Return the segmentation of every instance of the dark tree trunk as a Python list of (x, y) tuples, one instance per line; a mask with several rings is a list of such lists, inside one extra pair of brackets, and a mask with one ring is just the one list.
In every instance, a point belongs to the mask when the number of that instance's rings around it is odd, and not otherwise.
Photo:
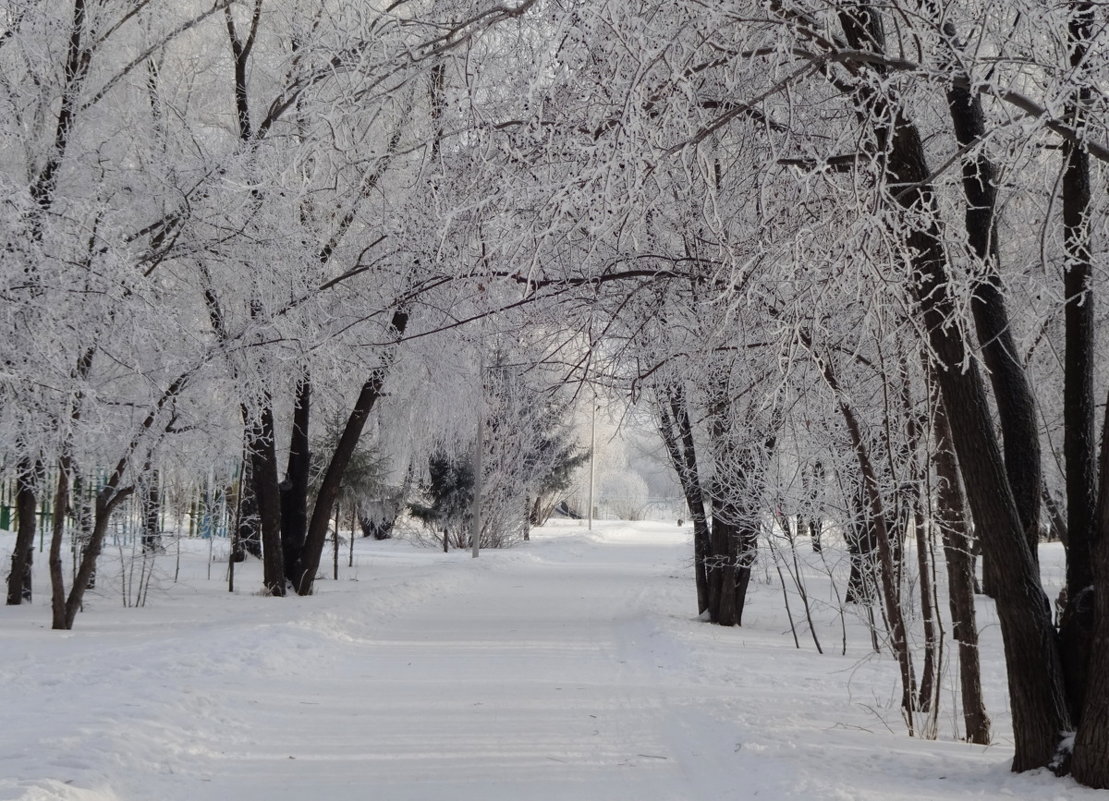
[[(1106, 589), (1109, 585), (1109, 438), (1103, 434), (1100, 453), (1101, 467), (1098, 504), (1096, 512), (1096, 536), (1093, 546), (1093, 573), (1098, 589), (1089, 600), (1092, 607), (1092, 630), (1088, 645), (1089, 659), (1087, 666), (1088, 674), (1102, 680), (1090, 682), (1084, 695), (1084, 703), (1076, 737), (1072, 767), (1074, 778), (1090, 787), (1109, 788), (1109, 685), (1103, 678), (1109, 675), (1109, 593)], [(1109, 402), (1107, 402), (1102, 431), (1109, 431)]]
[(274, 424), (272, 408), (267, 403), (262, 409), (259, 419), (249, 424), (247, 430), (247, 447), (254, 498), (257, 506), (263, 553), (263, 587), (268, 594), (279, 597), (285, 595), (284, 561), (282, 556), (280, 493), (278, 480), (277, 459), (274, 444)]
[[(332, 510), (338, 498), (343, 475), (356, 447), (367, 418), (381, 396), (388, 367), (384, 365), (375, 369), (363, 386), (352, 410), (323, 477), (309, 524), (305, 546), (294, 572), (296, 592), (301, 595), (311, 594), (324, 549)], [(402, 309), (394, 311), (390, 327), (392, 336), (399, 339), (403, 334), (408, 322), (408, 312)]]
[(736, 624), (742, 625), (746, 599), (753, 567), (757, 559), (759, 527), (749, 515), (739, 527), (737, 544), (735, 590)]
[[(1048, 601), (1040, 583), (1037, 565), (1009, 482), (981, 377), (958, 327), (950, 324), (958, 315), (951, 288), (934, 194), (919, 132), (904, 115), (904, 111), (876, 88), (880, 82), (860, 81), (854, 89), (861, 111), (873, 127), (876, 152), (884, 155), (885, 172), (891, 200), (905, 211), (898, 225), (912, 271), (912, 291), (937, 364), (936, 371), (977, 532), (998, 576), (1005, 576), (996, 589), (997, 608), (1005, 649), (1016, 752), (1012, 767), (1016, 772), (1047, 766), (1055, 761), (1062, 733), (1072, 729)], [(851, 47), (882, 52), (880, 21), (869, 5), (840, 11)], [(867, 65), (858, 69), (881, 73), (879, 65)], [(854, 33), (860, 26), (869, 32), (865, 39)]]
[(712, 525), (706, 562), (709, 588), (709, 620), (725, 626), (740, 625), (752, 567), (756, 560), (765, 474), (775, 443), (779, 422), (776, 412), (769, 422), (747, 421), (747, 425), (738, 428), (726, 377), (714, 383), (709, 432), (715, 474), (711, 492)]
[(359, 516), (358, 521), (359, 527), (361, 528), (363, 537), (379, 540), (388, 539), (391, 535), (392, 524), (387, 521), (382, 520), (365, 516)]
[[(1086, 786), (1105, 789), (1109, 787), (1109, 729), (1109, 683), (1103, 679), (1109, 674), (1109, 593), (1102, 590), (1093, 597), (1094, 630), (1089, 643), (1089, 674), (1102, 679), (1091, 682), (1084, 697), (1082, 720), (1077, 733), (1071, 767), (1074, 778)], [(1096, 570), (1103, 589), (1109, 581), (1109, 549), (1105, 538), (1095, 546)]]
[[(941, 657), (942, 637), (932, 577), (932, 566), (929, 556), (930, 552), (926, 522), (924, 516), (923, 503), (919, 502), (914, 515), (914, 532), (917, 552), (921, 611), (924, 639), (924, 662), (922, 666), (919, 687), (919, 709), (933, 720), (937, 710), (940, 689), (937, 674)], [(934, 723), (931, 736), (935, 736)]]
[[(920, 675), (918, 698), (918, 707), (924, 715), (922, 734), (933, 739), (936, 735), (936, 724), (940, 689), (938, 673), (942, 659), (943, 637), (934, 585), (933, 540), (926, 522), (925, 505), (926, 476), (930, 468), (923, 454), (923, 419), (915, 407), (908, 360), (903, 349), (900, 356), (901, 401), (905, 424), (907, 459), (909, 463), (909, 484), (900, 495), (904, 506), (903, 511), (911, 520), (916, 549), (921, 616), (924, 638), (924, 659)], [(904, 519), (902, 527), (906, 531), (910, 524), (908, 519)], [(893, 449), (889, 448), (888, 453), (893, 454)]]
[[(1109, 788), (1109, 687), (1103, 677), (1109, 674), (1109, 403), (1105, 411), (1100, 452), (1100, 480), (1093, 462), (1094, 429), (1093, 390), (1092, 385), (1094, 345), (1090, 215), (1091, 207), (1089, 156), (1084, 148), (1069, 142), (1064, 147), (1066, 164), (1063, 180), (1063, 208), (1066, 255), (1065, 273), (1066, 311), (1066, 374), (1064, 394), (1065, 437), (1064, 446), (1067, 475), (1068, 523), (1067, 604), (1061, 627), (1061, 639), (1071, 704), (1078, 709), (1077, 731), (1072, 768), (1075, 779), (1091, 787)], [(1094, 18), (1094, 6), (1088, 2), (1071, 2), (1068, 32), (1071, 66), (1079, 77), (1069, 108), (1073, 123), (1081, 131), (1092, 92), (1084, 76)], [(1096, 506), (1081, 506), (1088, 491), (1093, 496), (1096, 487)]]
[[(86, 0), (74, 0), (72, 21), (69, 31), (61, 101), (55, 126), (53, 147), (30, 187), (30, 195), (42, 212), (48, 212), (53, 204), (57, 186), (57, 177), (70, 142), (74, 123), (80, 108), (80, 96), (85, 80), (88, 76), (92, 53), (85, 41), (85, 30), (88, 17)], [(41, 239), (44, 214), (35, 214), (32, 220), (32, 232), (36, 240)]]
[[(1085, 148), (1065, 140), (1063, 148), (1065, 166), (1062, 180), (1065, 308), (1064, 443), (1067, 507), (1067, 600), (1060, 626), (1060, 641), (1072, 718), (1079, 725), (1088, 676), (1087, 666), (1093, 625), (1093, 549), (1097, 475), (1093, 378), (1095, 346), (1090, 229), (1091, 195), (1089, 157)], [(1093, 19), (1091, 3), (1073, 3), (1069, 24), (1070, 64), (1079, 76), (1084, 69)], [(1067, 108), (1071, 124), (1081, 131), (1091, 92), (1081, 77)]]
[[(358, 505), (354, 512), (358, 525), (361, 529), (364, 537), (371, 537), (376, 540), (383, 540), (391, 538), (396, 521), (404, 507), (404, 497), (408, 492), (403, 486), (399, 491), (383, 498), (364, 502)], [(538, 498), (535, 503), (540, 503)]]
[(861, 486), (859, 486), (850, 499), (852, 506), (852, 517), (847, 527), (845, 535), (849, 558), (850, 570), (845, 596), (845, 603), (871, 605), (876, 598), (876, 576), (878, 568), (876, 554), (876, 538), (874, 525), (871, 521)]
[[(1004, 641), (1016, 740), (1015, 771), (1047, 766), (1054, 759), (1061, 733), (1070, 729), (1049, 604), (1040, 584), (1037, 565), (1010, 488), (980, 376), (972, 360), (967, 370), (966, 347), (958, 331), (947, 323), (956, 312), (948, 291), (946, 261), (936, 229), (914, 231), (907, 237), (916, 277), (913, 287), (938, 365), (936, 372), (951, 425), (952, 437), (963, 471), (968, 499), (991, 571), (1003, 578), (994, 589)], [(902, 122), (894, 155), (901, 174), (895, 174), (896, 182), (910, 184), (928, 180), (917, 130)], [(917, 196), (908, 206), (931, 216), (935, 214), (931, 192), (920, 189), (898, 197)]]
[(693, 525), (694, 563), (695, 583), (699, 615), (709, 610), (709, 584), (706, 566), (706, 558), (709, 551), (709, 531), (703, 491), (700, 480), (694, 441), (683, 391), (674, 384), (659, 390), (660, 432), (679, 482)]
[(262, 558), (259, 514), (253, 484), (253, 473), (249, 454), (243, 461), (243, 468), (239, 483), (238, 518), (236, 534), (233, 540), (233, 561), (242, 562), (248, 553), (257, 558)]
[(864, 550), (865, 524), (858, 524), (853, 521), (849, 526), (849, 530), (846, 534), (846, 542), (849, 559), (850, 570), (845, 595), (845, 604), (870, 604), (873, 596), (870, 587), (868, 563), (874, 560), (863, 556), (873, 554), (872, 550)]
[(51, 585), (52, 629), (65, 629), (66, 609), (65, 600), (64, 571), (61, 553), (65, 526), (65, 515), (69, 493), (70, 475), (72, 464), (68, 452), (65, 448), (59, 463), (58, 478), (54, 496), (52, 530), (48, 562)]
[[(73, 548), (74, 560), (74, 572), (92, 535), (94, 520), (95, 490), (87, 486), (87, 480), (83, 479), (78, 468), (73, 468), (71, 472), (72, 478), (72, 508), (75, 525)], [(96, 575), (94, 570), (89, 579), (88, 589), (95, 588)]]
[(733, 626), (739, 624), (739, 613), (736, 602), (736, 560), (738, 535), (735, 525), (730, 522), (731, 515), (713, 498), (713, 519), (708, 553), (706, 558), (709, 596), (708, 612), (710, 621), (723, 626)]
[(32, 599), (32, 573), (34, 546), (37, 518), (37, 496), (43, 469), (41, 461), (24, 457), (20, 460), (17, 470), (17, 490), (15, 507), (18, 522), (16, 539), (11, 559), (11, 571), (8, 576), (7, 593), (7, 605), (19, 605), (25, 601), (29, 603)]
[[(995, 167), (982, 146), (962, 161), (963, 184), (966, 201), (965, 226), (971, 250), (982, 266), (983, 274), (974, 284), (972, 309), (979, 341), (993, 390), (1001, 426), (1006, 472), (1017, 508), (1035, 557), (1038, 539), (1042, 486), (1041, 461), (1036, 406), (1031, 386), (1018, 354), (1002, 290), (996, 223), (997, 190), (998, 182)], [(953, 84), (946, 94), (957, 142), (968, 149), (985, 140), (986, 126), (980, 95)], [(946, 33), (954, 48), (954, 32), (947, 29)], [(952, 65), (957, 60), (952, 52)]]
[(96, 562), (101, 551), (104, 539), (111, 516), (120, 503), (131, 494), (133, 488), (127, 488), (121, 491), (117, 490), (118, 481), (110, 481), (97, 495), (94, 510), (94, 522), (91, 536), (82, 556), (69, 594), (65, 604), (64, 618), (60, 627), (55, 624), (54, 628), (71, 630), (83, 601), (83, 596), (96, 567)]
[(711, 495), (712, 525), (707, 558), (709, 590), (709, 620), (725, 626), (741, 625), (752, 568), (757, 558), (764, 476), (775, 441), (774, 434), (768, 435), (764, 442), (750, 442), (745, 446), (737, 448), (730, 438), (735, 433), (718, 429), (714, 432), (717, 476)]
[(294, 405), (294, 414), (285, 479), (280, 485), (281, 501), (281, 536), (285, 578), (292, 583), (296, 583), (296, 570), (307, 535), (308, 513), (308, 498), (311, 457), (309, 446), (309, 434), (311, 395), (310, 377), (306, 374), (298, 381)]
[[(120, 459), (95, 497), (92, 529), (80, 559), (69, 594), (64, 603), (64, 613), (55, 606), (53, 628), (71, 630), (82, 603), (84, 594), (90, 586), (111, 516), (115, 509), (133, 493), (134, 486), (120, 487), (138, 439), (132, 439), (130, 448)], [(173, 382), (140, 426), (140, 431), (147, 432), (152, 429), (160, 411), (178, 395), (185, 379), (180, 378)], [(71, 466), (68, 453), (65, 453), (61, 464), (62, 472), (66, 474)], [(57, 539), (59, 550), (61, 529), (57, 528), (52, 543), (52, 552)], [(55, 595), (59, 594), (60, 581), (54, 588)]]
[(991, 571), (1001, 578), (995, 590), (1005, 648), (1016, 743), (1013, 770), (1020, 771), (1046, 766), (1054, 760), (1061, 733), (1070, 729), (1058, 652), (1055, 645), (1049, 604), (1040, 584), (1037, 565), (1009, 484), (981, 378), (956, 327), (947, 324), (957, 313), (949, 291), (946, 260), (936, 221), (936, 212), (918, 132), (898, 114), (889, 164), (892, 184), (916, 187), (896, 194), (898, 201), (915, 216), (923, 214), (929, 227), (913, 229), (906, 238), (914, 272), (913, 290), (938, 364), (936, 373), (951, 426), (952, 438), (963, 472), (967, 496)]
[(937, 521), (942, 536), (948, 580), (949, 602), (954, 639), (958, 645), (960, 689), (966, 741), (978, 744), (989, 744), (991, 738), (990, 723), (982, 695), (980, 665), (974, 598), (974, 582), (971, 538), (967, 530), (964, 502), (958, 466), (952, 447), (946, 413), (940, 402), (936, 408), (934, 420), (935, 448), (934, 457), (938, 481), (937, 494)]

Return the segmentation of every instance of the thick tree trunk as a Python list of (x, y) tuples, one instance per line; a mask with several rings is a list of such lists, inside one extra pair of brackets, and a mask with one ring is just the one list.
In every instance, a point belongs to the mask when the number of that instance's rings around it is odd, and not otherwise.
[[(707, 556), (710, 601), (708, 609), (710, 620), (724, 626), (741, 625), (752, 568), (757, 559), (764, 477), (775, 437), (771, 434), (764, 443), (753, 442), (737, 449), (730, 440), (716, 442), (717, 475), (712, 494), (712, 527), (709, 552)], [(732, 432), (717, 432), (718, 436), (731, 437)]]
[(277, 459), (274, 444), (274, 425), (272, 408), (267, 404), (263, 408), (258, 419), (248, 424), (246, 436), (254, 498), (257, 506), (263, 553), (263, 587), (268, 594), (279, 597), (285, 595), (285, 575), (282, 551), (280, 493), (278, 480)]
[(262, 558), (262, 552), (258, 511), (253, 484), (251, 461), (248, 454), (243, 461), (243, 467), (239, 482), (238, 514), (236, 535), (233, 540), (233, 549), (232, 559), (236, 562), (244, 561), (247, 552), (257, 558)]
[(845, 535), (849, 558), (850, 570), (845, 596), (845, 603), (871, 605), (877, 597), (876, 586), (876, 577), (878, 570), (876, 555), (876, 539), (875, 528), (871, 520), (861, 485), (852, 493), (851, 502), (852, 519), (847, 526)]
[(59, 461), (59, 469), (53, 504), (53, 515), (51, 541), (48, 560), (51, 588), (52, 629), (64, 629), (66, 617), (64, 573), (61, 552), (65, 526), (65, 515), (69, 493), (70, 473), (72, 465), (67, 452)]
[(710, 621), (723, 626), (733, 626), (739, 624), (739, 612), (736, 601), (736, 560), (738, 535), (735, 525), (730, 522), (730, 514), (713, 498), (713, 519), (708, 553), (706, 559), (708, 583), (708, 611)]
[[(1072, 718), (1079, 724), (1089, 674), (1087, 668), (1093, 623), (1093, 549), (1097, 475), (1093, 378), (1095, 345), (1090, 228), (1091, 196), (1089, 156), (1085, 149), (1067, 140), (1063, 145), (1064, 171), (1062, 179), (1065, 313), (1064, 438), (1067, 508), (1067, 600), (1060, 626), (1060, 641)], [(1069, 23), (1070, 65), (1080, 77), (1085, 67), (1092, 20), (1092, 4), (1074, 2)], [(1081, 77), (1069, 103), (1068, 116), (1076, 129), (1081, 129), (1091, 93)]]
[(11, 558), (11, 570), (8, 577), (6, 605), (19, 605), (25, 601), (29, 603), (32, 599), (32, 575), (34, 542), (37, 520), (37, 495), (42, 473), (42, 462), (37, 460), (32, 461), (29, 457), (23, 457), (20, 461), (17, 470), (17, 490), (16, 497), (17, 535)]
[(298, 382), (295, 396), (293, 421), (285, 479), (280, 483), (281, 505), (281, 536), (285, 578), (292, 583), (296, 583), (296, 570), (307, 535), (308, 513), (308, 496), (311, 461), (309, 442), (309, 432), (311, 401), (311, 386), (310, 379), (306, 372)]
[(695, 578), (697, 585), (699, 607), (704, 600), (704, 607), (699, 610), (703, 613), (707, 607), (708, 591), (708, 582), (706, 562), (710, 548), (710, 531), (694, 438), (688, 407), (683, 393), (673, 399), (671, 405), (679, 438), (683, 472), (687, 479), (687, 504), (693, 525), (694, 541)]
[[(1078, 728), (1071, 767), (1074, 778), (1086, 786), (1105, 789), (1109, 787), (1109, 691), (1109, 684), (1102, 678), (1109, 674), (1109, 595), (1105, 590), (1097, 593), (1094, 600), (1095, 628), (1089, 644), (1089, 674), (1103, 679), (1091, 682), (1085, 695), (1081, 724)], [(1096, 547), (1097, 572), (1104, 588), (1109, 578), (1109, 549), (1103, 540)]]
[(934, 419), (935, 449), (934, 458), (938, 480), (937, 497), (937, 522), (942, 536), (948, 580), (949, 603), (954, 639), (958, 645), (960, 689), (966, 741), (978, 744), (988, 744), (991, 738), (990, 721), (983, 701), (974, 596), (972, 545), (966, 522), (965, 510), (958, 465), (952, 448), (949, 428), (945, 411), (940, 402), (936, 409)]
[[(1109, 573), (1109, 437), (1103, 436), (1100, 453), (1100, 473), (1098, 506), (1096, 512), (1096, 537), (1093, 547), (1093, 572), (1098, 590), (1092, 594), (1092, 630), (1088, 645), (1089, 659), (1087, 664), (1088, 674), (1102, 680), (1090, 682), (1086, 690), (1074, 748), (1072, 771), (1075, 779), (1090, 787), (1109, 788), (1109, 683), (1104, 678), (1109, 675)], [(1107, 402), (1103, 430), (1109, 432), (1109, 402)]]
[(749, 515), (739, 527), (737, 543), (735, 589), (736, 625), (742, 625), (747, 594), (753, 568), (757, 558), (759, 529), (757, 522)]
[(680, 484), (693, 527), (695, 588), (697, 596), (698, 614), (703, 614), (709, 609), (709, 586), (706, 564), (710, 536), (694, 441), (684, 395), (680, 387), (669, 386), (659, 391), (660, 432)]
[(775, 443), (778, 424), (776, 417), (769, 423), (748, 420), (746, 426), (737, 426), (727, 380), (723, 378), (712, 387), (713, 399), (709, 432), (715, 475), (711, 491), (712, 527), (706, 560), (709, 589), (709, 616), (712, 621), (725, 626), (740, 625), (752, 568), (756, 558), (765, 473)]
[[(982, 276), (974, 283), (972, 308), (978, 338), (993, 390), (1001, 427), (1006, 471), (1020, 517), (1035, 556), (1038, 539), (1042, 489), (1041, 460), (1036, 405), (1030, 382), (1019, 357), (1002, 290), (996, 223), (997, 190), (998, 182), (995, 167), (982, 146), (962, 161), (963, 184), (966, 201), (965, 226), (971, 251), (981, 264)], [(947, 93), (948, 107), (959, 146), (970, 149), (986, 137), (985, 118), (980, 95), (953, 84)], [(946, 33), (954, 51), (954, 32), (948, 29)], [(950, 62), (957, 62), (953, 51)]]

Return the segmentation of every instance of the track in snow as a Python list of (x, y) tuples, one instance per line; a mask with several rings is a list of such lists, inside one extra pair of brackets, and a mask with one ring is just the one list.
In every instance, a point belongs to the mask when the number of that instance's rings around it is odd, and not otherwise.
[[(886, 801), (1025, 798), (1036, 801), (1103, 797), (1046, 775), (1014, 776), (1007, 771), (1010, 749), (908, 739), (896, 718), (896, 665), (868, 655), (869, 636), (853, 629), (848, 656), (794, 649), (777, 587), (753, 582), (744, 628), (727, 630), (693, 621), (689, 531), (659, 524), (606, 524), (593, 536), (578, 528), (540, 531), (534, 543), (504, 552), (444, 555), (398, 543), (359, 542), (358, 565), (338, 582), (320, 581), (315, 598), (265, 599), (245, 589), (261, 585), (256, 563), (238, 576), (239, 593), (228, 597), (217, 575), (207, 580), (207, 549), (186, 555), (180, 584), (166, 565), (147, 609), (121, 609), (109, 563), (74, 633), (47, 632), (49, 612), (41, 605), (8, 609), (0, 619), (0, 706), (7, 725), (0, 729), (0, 801), (555, 801), (715, 801), (739, 799)], [(997, 730), (1005, 733), (996, 646), (986, 644), (984, 668)], [(839, 614), (823, 609), (824, 636), (834, 641)]]

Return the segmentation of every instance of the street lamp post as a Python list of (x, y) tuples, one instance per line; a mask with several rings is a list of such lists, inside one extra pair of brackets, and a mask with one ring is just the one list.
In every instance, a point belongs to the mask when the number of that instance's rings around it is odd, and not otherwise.
[(473, 469), (474, 473), (473, 488), (471, 546), (472, 558), (477, 558), (479, 554), (482, 519), (481, 521), (482, 509), (481, 498), (482, 486), (484, 419), (483, 403), (479, 403), (479, 410), (476, 443), (473, 458)]
[(483, 341), (479, 359), (478, 380), (479, 399), (477, 405), (477, 426), (476, 439), (473, 457), (473, 488), (471, 534), (471, 554), (473, 559), (479, 556), (482, 521), (481, 495), (482, 490), (484, 420), (484, 343)]
[(588, 530), (592, 530), (593, 526), (594, 506), (595, 472), (596, 419), (596, 398), (594, 397), (591, 408), (591, 435), (590, 458), (590, 474), (588, 503), (589, 507), (588, 512)]

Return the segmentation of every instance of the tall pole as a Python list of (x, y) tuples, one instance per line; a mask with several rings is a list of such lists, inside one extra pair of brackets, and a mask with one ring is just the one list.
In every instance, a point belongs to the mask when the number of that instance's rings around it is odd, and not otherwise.
[(590, 458), (590, 474), (588, 503), (589, 507), (588, 512), (588, 530), (592, 530), (593, 526), (594, 504), (595, 470), (596, 419), (596, 397), (593, 398), (591, 409), (591, 435)]
[(481, 514), (482, 474), (483, 467), (482, 460), (484, 429), (483, 355), (479, 368), (479, 392), (477, 432), (475, 447), (473, 457), (473, 491), (472, 514), (471, 545), (472, 559), (479, 556), (481, 530), (482, 523)]

